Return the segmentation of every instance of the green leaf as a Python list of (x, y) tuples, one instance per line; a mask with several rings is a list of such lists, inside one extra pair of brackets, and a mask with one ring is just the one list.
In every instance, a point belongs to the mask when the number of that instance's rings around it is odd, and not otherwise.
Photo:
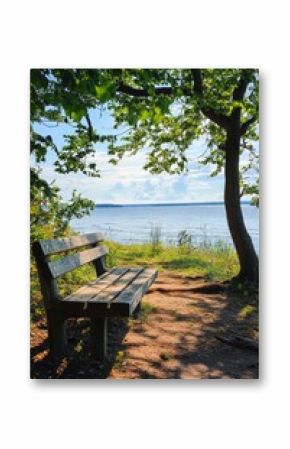
[(115, 84), (109, 80), (100, 85), (96, 85), (95, 87), (95, 91), (97, 99), (102, 103), (104, 103), (108, 101), (111, 97), (115, 89)]

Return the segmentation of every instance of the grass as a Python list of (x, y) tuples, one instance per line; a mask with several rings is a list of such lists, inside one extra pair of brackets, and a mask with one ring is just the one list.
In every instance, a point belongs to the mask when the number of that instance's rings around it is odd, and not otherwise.
[(125, 368), (128, 363), (129, 363), (130, 359), (125, 351), (118, 351), (116, 355), (116, 358), (114, 362), (114, 368), (121, 370)]
[(255, 313), (256, 311), (256, 307), (250, 304), (245, 305), (247, 306), (242, 307), (239, 313), (239, 318), (243, 319), (249, 317)]
[[(202, 276), (211, 281), (222, 281), (230, 278), (237, 274), (238, 270), (238, 262), (235, 252), (230, 248), (220, 243), (216, 245), (205, 245), (198, 247), (192, 247), (189, 245), (171, 246), (161, 245), (159, 238), (159, 231), (157, 230), (152, 239), (151, 243), (137, 244), (121, 244), (110, 241), (105, 243), (109, 249), (109, 253), (106, 259), (106, 264), (108, 268), (116, 266), (142, 266), (156, 268), (159, 272), (168, 271), (178, 274), (189, 276)], [(87, 264), (67, 274), (59, 279), (58, 283), (61, 296), (66, 296), (81, 286), (95, 278), (95, 271), (91, 264)], [(32, 320), (36, 320), (42, 316), (44, 311), (41, 299), (40, 287), (35, 264), (32, 258), (31, 269), (31, 314)], [(149, 310), (149, 306), (143, 305), (143, 311), (141, 308), (141, 315), (142, 319), (146, 320), (147, 315), (154, 310)]]
[(141, 305), (139, 314), (138, 318), (141, 322), (145, 322), (148, 318), (150, 314), (156, 312), (157, 308), (152, 304), (148, 302), (143, 300), (141, 303)]
[(150, 242), (152, 253), (156, 254), (157, 253), (158, 253), (161, 247), (161, 227), (157, 225), (153, 225), (152, 223), (151, 227), (150, 238)]
[(121, 244), (114, 242), (106, 242), (111, 254), (108, 262), (110, 266), (131, 265), (154, 267), (160, 271), (171, 271), (177, 274), (192, 276), (203, 276), (209, 280), (222, 281), (230, 278), (237, 274), (238, 270), (238, 263), (235, 251), (224, 245), (219, 244), (215, 246), (210, 246), (193, 248), (174, 246), (159, 245), (158, 253), (151, 244)]

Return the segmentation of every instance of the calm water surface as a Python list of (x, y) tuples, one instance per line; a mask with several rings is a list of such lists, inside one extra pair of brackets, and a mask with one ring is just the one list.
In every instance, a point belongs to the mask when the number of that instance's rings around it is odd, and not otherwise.
[[(71, 226), (77, 231), (81, 233), (87, 233), (96, 231), (100, 231), (104, 233), (107, 239), (114, 240), (121, 243), (140, 242), (148, 242), (150, 239), (150, 233), (152, 226), (157, 226), (161, 228), (161, 238), (164, 243), (176, 243), (179, 232), (185, 230), (192, 235), (193, 243), (199, 244), (205, 241), (213, 243), (221, 240), (229, 244), (232, 244), (226, 221), (224, 205), (180, 205), (168, 206), (164, 205), (156, 206), (146, 206), (96, 207), (91, 214), (80, 219), (75, 219), (71, 221)], [(242, 206), (244, 218), (248, 231), (252, 238), (257, 251), (259, 250), (259, 213), (257, 208), (247, 204)]]

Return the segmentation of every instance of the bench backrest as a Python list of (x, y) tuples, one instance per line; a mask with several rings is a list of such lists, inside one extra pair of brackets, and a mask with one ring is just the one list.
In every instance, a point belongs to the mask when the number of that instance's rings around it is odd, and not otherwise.
[[(107, 248), (99, 243), (104, 239), (102, 233), (91, 233), (77, 236), (61, 238), (50, 240), (39, 240), (34, 242), (32, 246), (33, 253), (36, 260), (38, 272), (40, 280), (43, 297), (46, 305), (59, 297), (56, 278), (89, 262), (93, 262), (98, 277), (106, 271), (104, 265), (103, 258), (108, 252)], [(89, 247), (91, 247), (74, 254), (65, 256), (54, 260), (50, 260), (50, 256), (56, 254), (63, 253), (80, 248)]]

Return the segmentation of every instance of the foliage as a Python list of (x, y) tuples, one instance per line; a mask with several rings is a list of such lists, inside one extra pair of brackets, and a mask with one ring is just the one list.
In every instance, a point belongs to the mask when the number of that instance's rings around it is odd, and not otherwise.
[[(89, 158), (94, 155), (94, 144), (107, 141), (111, 163), (116, 163), (127, 154), (135, 154), (140, 148), (147, 148), (147, 161), (144, 167), (152, 173), (180, 173), (187, 170), (187, 151), (192, 143), (202, 135), (207, 135), (207, 153), (201, 158), (200, 163), (213, 165), (213, 175), (217, 174), (223, 169), (224, 159), (225, 129), (217, 124), (215, 118), (210, 113), (229, 115), (235, 110), (241, 110), (241, 118), (244, 129), (240, 153), (248, 154), (248, 172), (252, 169), (254, 163), (253, 158), (257, 157), (253, 142), (257, 140), (258, 104), (258, 72), (254, 69), (202, 69), (203, 95), (199, 95), (197, 82), (194, 77), (194, 69), (103, 69), (99, 70), (75, 69), (36, 69), (31, 71), (31, 147), (37, 163), (45, 162), (48, 150), (55, 152), (55, 170), (60, 173), (80, 172), (93, 176), (99, 176), (98, 167)], [(117, 134), (105, 135), (100, 134), (93, 128), (90, 116), (96, 108), (108, 108), (115, 119), (115, 128), (123, 126), (128, 127), (120, 138)], [(73, 132), (65, 136), (65, 145), (61, 148), (57, 148), (50, 135), (42, 136), (34, 130), (37, 123), (66, 124), (71, 126)], [(243, 76), (247, 82), (247, 89), (243, 100), (234, 100), (234, 92)], [(258, 194), (244, 179), (241, 191), (242, 194)]]
[(64, 202), (59, 192), (59, 188), (52, 184), (50, 185), (36, 176), (36, 181), (32, 179), (31, 188), (31, 205), (30, 209), (31, 237), (31, 241), (43, 238), (54, 238), (65, 235), (68, 231), (69, 222), (72, 217), (79, 217), (80, 218), (94, 208), (95, 206), (93, 202), (87, 199), (83, 199), (80, 195), (73, 191), (72, 196), (69, 202)]
[[(83, 198), (74, 191), (69, 202), (65, 203), (62, 198), (57, 187), (54, 183), (50, 184), (41, 178), (41, 165), (45, 162), (49, 152), (53, 152), (56, 157), (54, 164), (55, 171), (64, 174), (72, 172), (81, 172), (90, 176), (100, 176), (94, 162), (87, 162), (87, 157), (94, 154), (93, 143), (101, 139), (94, 132), (91, 128), (87, 128), (82, 122), (82, 118), (86, 115), (89, 108), (96, 106), (95, 83), (92, 84), (94, 93), (90, 93), (90, 83), (85, 71), (64, 70), (34, 69), (31, 73), (31, 153), (32, 157), (31, 180), (31, 239), (56, 237), (65, 233), (69, 222), (72, 217), (81, 217), (95, 207), (93, 202)], [(70, 125), (74, 132), (65, 136), (65, 145), (59, 149), (50, 135), (44, 136), (36, 131), (37, 125), (42, 124), (50, 126), (56, 126), (61, 123)]]
[[(180, 173), (188, 170), (188, 162), (187, 151), (193, 142), (202, 135), (206, 135), (206, 150), (200, 159), (200, 163), (205, 165), (209, 164), (213, 167), (212, 176), (218, 175), (224, 168), (226, 129), (216, 123), (216, 116), (222, 114), (228, 117), (236, 109), (241, 111), (241, 119), (243, 130), (240, 149), (248, 163), (241, 172), (241, 195), (254, 195), (254, 201), (257, 205), (257, 178), (254, 179), (258, 156), (254, 143), (258, 138), (257, 130), (258, 114), (258, 75), (256, 70), (225, 69), (227, 70), (207, 69), (202, 70), (203, 84), (203, 96), (198, 95), (194, 88), (194, 79), (193, 70), (187, 69), (180, 70), (174, 69), (164, 70), (123, 70), (121, 81), (123, 87), (116, 100), (111, 102), (110, 107), (115, 118), (116, 125), (130, 126), (128, 132), (122, 137), (121, 141), (115, 141), (109, 144), (109, 152), (112, 156), (112, 162), (120, 160), (126, 154), (134, 154), (140, 149), (144, 147), (148, 149), (145, 167), (152, 173)], [(242, 76), (247, 78), (248, 85), (244, 99), (237, 101), (233, 99), (234, 93)]]
[(200, 276), (205, 276), (206, 279), (219, 281), (223, 281), (231, 278), (238, 273), (238, 261), (235, 252), (232, 248), (220, 244), (209, 247), (196, 246), (189, 252), (181, 252), (179, 247), (171, 245), (170, 246), (162, 245), (158, 253), (152, 254), (152, 249), (150, 244), (121, 244), (114, 242), (107, 242), (110, 252), (113, 251), (115, 255), (114, 259), (110, 261), (112, 266), (128, 266), (132, 265), (149, 266), (155, 267), (159, 271), (170, 271), (181, 275)]
[(252, 305), (248, 304), (242, 308), (239, 313), (239, 318), (244, 319), (250, 316), (256, 312), (256, 308)]
[[(113, 136), (98, 135), (92, 127), (89, 116), (89, 111), (95, 108), (105, 99), (104, 90), (108, 88), (107, 82), (100, 70), (46, 69), (32, 69), (31, 74), (31, 151), (37, 164), (45, 161), (49, 150), (55, 153), (56, 159), (54, 163), (55, 171), (64, 174), (72, 172), (81, 172), (91, 176), (100, 176), (94, 163), (87, 164), (88, 157), (94, 155), (94, 143), (114, 139)], [(36, 132), (36, 124), (42, 124), (52, 126), (56, 126), (62, 123), (71, 127), (73, 132), (64, 136), (65, 144), (62, 148), (58, 148), (50, 135), (44, 136)]]
[(192, 235), (185, 230), (181, 230), (183, 231), (180, 231), (177, 237), (177, 245), (182, 249), (189, 251), (192, 249), (193, 244), (192, 239)]

